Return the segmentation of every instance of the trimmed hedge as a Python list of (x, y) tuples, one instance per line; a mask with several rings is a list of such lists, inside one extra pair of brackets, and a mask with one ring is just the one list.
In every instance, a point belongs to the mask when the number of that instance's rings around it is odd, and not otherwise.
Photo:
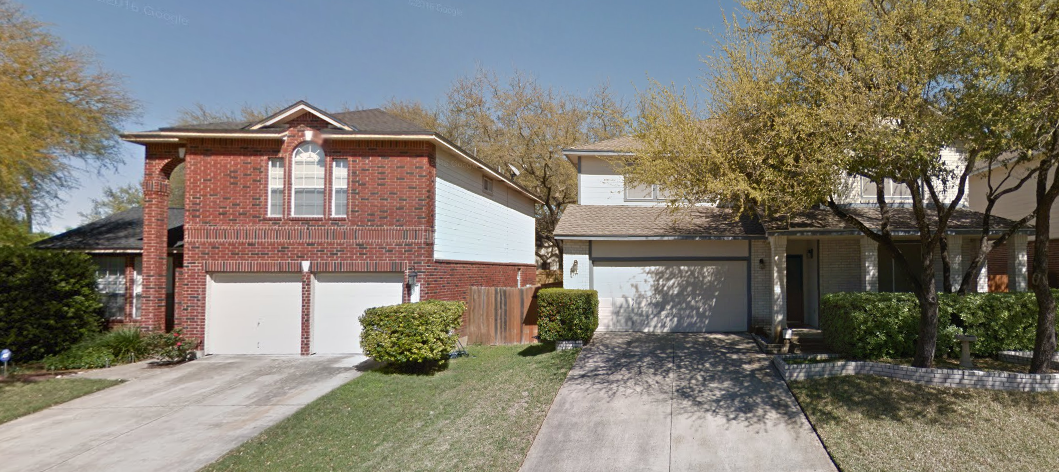
[(88, 335), (100, 332), (103, 325), (102, 306), (96, 290), (96, 266), (87, 255), (81, 253), (46, 251), (23, 247), (0, 247), (0, 348), (9, 348), (17, 360), (36, 360), (65, 351)]
[(541, 290), (537, 293), (538, 311), (538, 331), (540, 340), (551, 342), (562, 340), (581, 340), (586, 342), (590, 340), (598, 325), (598, 292), (594, 290), (579, 290), (555, 288)]
[(461, 324), (465, 306), (464, 302), (429, 300), (420, 302), (366, 309), (359, 321), (362, 327), (361, 346), (366, 355), (379, 361), (394, 364), (398, 366), (409, 366), (446, 360), (455, 347), (457, 335), (453, 333)]
[[(884, 293), (860, 292), (827, 294), (821, 298), (820, 324), (827, 347), (834, 352), (856, 359), (870, 359), (912, 357), (918, 334), (920, 316), (917, 298), (909, 293)], [(958, 355), (959, 344), (954, 337), (961, 332), (977, 336), (979, 341), (971, 343), (972, 353), (979, 357), (992, 357), (1002, 350), (1032, 350), (1037, 319), (1036, 299), (1032, 292), (1017, 293), (984, 293), (961, 296), (954, 294), (939, 294), (939, 322), (936, 355)], [(963, 324), (962, 330), (952, 323), (957, 319)]]

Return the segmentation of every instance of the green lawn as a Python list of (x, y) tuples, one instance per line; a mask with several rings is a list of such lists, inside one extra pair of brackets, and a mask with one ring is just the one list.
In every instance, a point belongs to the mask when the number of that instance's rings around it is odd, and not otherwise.
[(110, 380), (63, 378), (32, 381), (4, 380), (0, 382), (0, 423), (4, 423), (54, 405), (66, 402), (84, 395), (98, 391), (120, 383), (120, 381)]
[(521, 464), (559, 388), (576, 358), (576, 351), (545, 352), (540, 346), (469, 347), (472, 357), (451, 360), (448, 369), (433, 375), (401, 375), (370, 371), (312, 403), (287, 419), (231, 452), (205, 469), (214, 471), (303, 470), (460, 470), (516, 471)]
[(844, 471), (887, 471), (910, 470), (935, 471), (1009, 471), (1056, 470), (1059, 463), (1059, 393), (1006, 392), (985, 390), (937, 388), (873, 376), (840, 376), (791, 383), (791, 388), (837, 464)]

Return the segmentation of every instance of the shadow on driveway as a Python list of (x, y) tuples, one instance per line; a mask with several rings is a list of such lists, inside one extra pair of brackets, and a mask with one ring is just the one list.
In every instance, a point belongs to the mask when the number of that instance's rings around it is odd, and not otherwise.
[(791, 395), (765, 355), (758, 353), (749, 337), (741, 335), (696, 334), (599, 333), (582, 353), (559, 393), (523, 465), (523, 471), (560, 470), (834, 470), (834, 466)]

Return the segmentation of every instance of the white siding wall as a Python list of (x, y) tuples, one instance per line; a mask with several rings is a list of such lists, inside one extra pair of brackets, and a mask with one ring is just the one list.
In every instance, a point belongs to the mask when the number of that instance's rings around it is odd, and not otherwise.
[(486, 262), (535, 264), (535, 253), (534, 204), (532, 200), (496, 180), (490, 196), (483, 191), (482, 172), (470, 164), (440, 149), (437, 155), (435, 259)]
[(642, 258), (655, 257), (746, 257), (748, 253), (748, 244), (746, 240), (730, 241), (716, 241), (672, 240), (670, 241), (595, 241), (592, 246), (592, 254), (593, 258), (604, 257), (638, 257)]
[[(994, 215), (1014, 220), (1021, 219), (1036, 207), (1035, 191), (1036, 187), (1036, 178), (1030, 180), (1017, 191), (1001, 197), (997, 202), (993, 211)], [(983, 172), (974, 176), (970, 180), (970, 206), (973, 210), (983, 212), (986, 206), (986, 195), (988, 191), (987, 173)], [(1008, 188), (1012, 186), (1029, 171), (1029, 167), (1023, 164), (1012, 170), (1013, 174), (1003, 188)], [(1051, 216), (1051, 226), (1050, 230), (1053, 237), (1059, 229), (1059, 205), (1052, 207)], [(994, 185), (999, 186), (1007, 172), (1004, 168), (994, 169), (992, 178)]]
[(589, 254), (590, 242), (582, 240), (564, 240), (563, 245), (563, 265), (562, 269), (563, 287), (567, 289), (581, 289), (585, 290), (590, 289), (591, 284), (590, 280), (591, 266), (589, 259)]
[(578, 197), (580, 205), (630, 205), (645, 206), (664, 205), (664, 202), (637, 201), (625, 201), (624, 184), (624, 178), (613, 167), (610, 162), (600, 158), (589, 156), (580, 156), (581, 166), (578, 178), (579, 192)]
[[(935, 186), (944, 202), (950, 202), (955, 198), (958, 191), (958, 178), (964, 167), (964, 155), (958, 150), (954, 148), (944, 148), (941, 153), (941, 159), (949, 170), (953, 172), (948, 182), (936, 181)], [(877, 199), (874, 186), (862, 177), (848, 177), (844, 187), (835, 198), (837, 202), (847, 204), (874, 204)], [(903, 195), (907, 193), (907, 187), (898, 184), (893, 190), (887, 192), (887, 203), (892, 204), (911, 204), (910, 197), (901, 198), (895, 195)], [(968, 192), (970, 185), (969, 181), (960, 205), (965, 207), (969, 205)]]

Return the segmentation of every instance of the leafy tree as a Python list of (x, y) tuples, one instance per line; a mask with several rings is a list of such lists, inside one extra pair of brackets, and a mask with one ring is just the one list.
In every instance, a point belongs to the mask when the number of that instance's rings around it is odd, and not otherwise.
[(92, 208), (88, 213), (79, 212), (79, 215), (82, 219), (82, 223), (86, 223), (98, 220), (113, 214), (128, 210), (135, 207), (143, 205), (143, 192), (139, 185), (130, 184), (125, 186), (115, 187), (105, 187), (103, 193), (103, 197), (99, 199), (92, 199)]
[[(984, 25), (1028, 24), (1043, 18), (1031, 7), (1005, 11), (1023, 16), (1002, 21), (996, 12), (987, 24), (988, 2), (902, 0), (887, 2), (872, 0), (807, 1), (757, 0), (742, 3), (747, 13), (731, 22), (728, 40), (707, 62), (712, 71), (705, 86), (711, 99), (702, 110), (689, 103), (685, 91), (654, 84), (643, 96), (635, 131), (642, 144), (637, 161), (624, 171), (632, 183), (660, 183), (673, 191), (673, 202), (718, 201), (763, 218), (784, 218), (820, 203), (891, 253), (900, 269), (910, 277), (921, 311), (913, 366), (931, 367), (937, 339), (938, 302), (934, 279), (934, 255), (944, 251), (944, 236), (972, 172), (986, 161), (996, 161), (1011, 147), (1034, 150), (1015, 139), (1033, 127), (1017, 125), (1020, 110), (1005, 109), (1003, 100), (1022, 94), (1020, 79), (996, 80), (1015, 69), (1017, 55), (1005, 55), (1047, 35), (1029, 36), (1011, 28), (994, 28), (985, 43)], [(908, 195), (922, 257), (911, 261), (897, 248), (892, 231), (893, 205), (888, 186)], [(875, 185), (880, 225), (869, 224), (845, 206), (843, 197), (858, 179)], [(946, 166), (940, 152), (946, 147), (965, 147), (966, 161), (955, 170)], [(1044, 57), (1056, 58), (1054, 50), (1033, 45), (1034, 58), (1022, 62), (1040, 65)], [(1017, 102), (1033, 108), (1037, 98)], [(993, 64), (982, 58), (999, 58)]]
[(253, 121), (259, 121), (284, 108), (286, 105), (275, 104), (253, 105), (245, 102), (238, 110), (229, 110), (221, 108), (212, 108), (198, 101), (189, 107), (185, 107), (178, 110), (177, 117), (172, 121), (171, 126), (183, 126), (199, 124)]
[[(505, 81), (500, 80), (494, 72), (480, 68), (471, 75), (458, 78), (451, 86), (445, 101), (432, 108), (417, 102), (391, 101), (383, 107), (388, 111), (430, 129), (436, 130), (504, 173), (510, 173), (509, 169), (517, 170), (515, 181), (542, 197), (544, 203), (536, 206), (536, 244), (539, 258), (547, 260), (562, 256), (560, 242), (554, 238), (554, 229), (564, 209), (577, 201), (576, 170), (562, 157), (562, 149), (574, 145), (602, 140), (623, 135), (627, 131), (626, 108), (605, 83), (587, 95), (582, 96), (545, 86), (529, 73), (517, 70)], [(548, 247), (557, 248), (558, 254), (550, 253)]]
[(77, 185), (73, 171), (78, 164), (102, 169), (114, 167), (120, 161), (118, 133), (120, 125), (135, 114), (138, 104), (125, 93), (119, 77), (102, 70), (93, 55), (84, 50), (70, 50), (59, 38), (47, 31), (42, 23), (26, 15), (20, 6), (7, 0), (0, 0), (0, 133), (5, 137), (0, 142), (0, 213), (2, 234), (15, 234), (11, 227), (21, 225), (26, 228), (22, 235), (31, 234), (35, 219), (46, 218), (58, 207), (61, 192)]

